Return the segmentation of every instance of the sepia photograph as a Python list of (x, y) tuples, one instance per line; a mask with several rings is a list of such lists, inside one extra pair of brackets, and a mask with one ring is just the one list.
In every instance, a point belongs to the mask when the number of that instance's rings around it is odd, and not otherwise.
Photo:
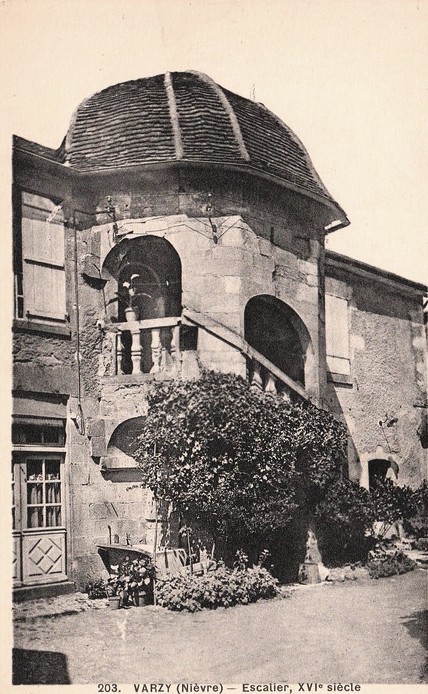
[(93, 694), (165, 694), (413, 692), (427, 684), (428, 468), (428, 236), (426, 220), (428, 177), (428, 0), (32, 0), (4, 0), (0, 4), (1, 163), (4, 248), (2, 446), (12, 464), (2, 484), (2, 692), (85, 692)]

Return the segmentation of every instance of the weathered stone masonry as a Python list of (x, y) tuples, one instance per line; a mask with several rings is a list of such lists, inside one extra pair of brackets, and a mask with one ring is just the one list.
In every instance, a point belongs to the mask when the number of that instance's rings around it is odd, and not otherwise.
[[(73, 581), (80, 586), (103, 570), (96, 546), (111, 541), (153, 544), (154, 509), (150, 495), (138, 486), (139, 472), (132, 457), (132, 440), (147, 410), (146, 390), (154, 379), (198, 377), (201, 367), (239, 374), (259, 387), (287, 398), (306, 397), (333, 412), (348, 425), (350, 475), (367, 486), (370, 460), (392, 457), (399, 467), (398, 482), (418, 484), (426, 473), (426, 449), (420, 427), (426, 412), (426, 347), (422, 311), (423, 287), (324, 250), (324, 234), (349, 223), (345, 215), (320, 181), (301, 142), (264, 107), (227, 92), (197, 73), (176, 73), (114, 86), (86, 100), (77, 110), (64, 143), (57, 151), (17, 138), (14, 145), (15, 268), (18, 306), (14, 326), (14, 377), (15, 421), (20, 433), (14, 444), (15, 485), (22, 491), (14, 534), (17, 587)], [(60, 317), (34, 316), (28, 311), (29, 267), (58, 274), (59, 262), (28, 248), (27, 229), (41, 223), (47, 238), (57, 211), (63, 216), (65, 311)], [(122, 284), (130, 275), (151, 289), (142, 293), (137, 322), (126, 323)], [(338, 300), (347, 339), (335, 325), (333, 340), (326, 333), (326, 296)], [(20, 213), (23, 192), (36, 196), (31, 221), (25, 226)], [(61, 523), (48, 520), (62, 503)], [(64, 421), (66, 438), (63, 446), (56, 434)], [(61, 503), (55, 489), (61, 468)], [(45, 197), (50, 214), (36, 208)], [(160, 541), (169, 541), (163, 527)], [(327, 364), (339, 365), (337, 374)]]

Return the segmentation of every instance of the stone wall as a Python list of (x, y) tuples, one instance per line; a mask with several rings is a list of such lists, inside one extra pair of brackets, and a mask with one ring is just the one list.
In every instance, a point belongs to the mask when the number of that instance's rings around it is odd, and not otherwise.
[[(391, 287), (374, 274), (370, 281), (353, 274), (352, 266), (344, 270), (328, 264), (327, 289), (349, 300), (352, 358), (352, 383), (341, 386), (327, 382), (325, 362), (323, 225), (328, 222), (326, 210), (316, 202), (245, 174), (187, 168), (81, 177), (57, 164), (36, 162), (30, 155), (20, 155), (16, 162), (16, 185), (63, 199), (66, 228), (66, 269), (68, 322), (56, 328), (23, 320), (14, 322), (14, 388), (20, 398), (34, 394), (60, 394), (68, 397), (67, 453), (69, 575), (81, 585), (103, 571), (96, 547), (118, 536), (120, 543), (153, 541), (154, 509), (147, 491), (138, 486), (139, 472), (132, 459), (112, 445), (112, 435), (121, 423), (147, 414), (147, 391), (153, 374), (116, 375), (113, 360), (112, 334), (104, 329), (113, 316), (117, 281), (102, 269), (108, 253), (126, 239), (154, 236), (164, 238), (178, 253), (182, 268), (182, 305), (204, 321), (213, 321), (221, 331), (222, 326), (245, 338), (244, 312), (248, 301), (259, 294), (275, 297), (289, 306), (306, 326), (311, 343), (305, 367), (306, 389), (314, 401), (328, 407), (347, 423), (350, 434), (351, 474), (366, 480), (368, 459), (393, 454), (400, 467), (399, 481), (419, 483), (425, 454), (417, 433), (426, 392), (422, 317), (413, 292)], [(200, 366), (247, 376), (247, 360), (238, 348), (205, 329), (199, 328), (197, 352), (183, 353), (181, 376), (194, 378)], [(76, 420), (78, 385), (77, 360), (77, 316), (79, 320), (82, 407), (86, 428), (81, 435)], [(77, 258), (77, 288), (75, 282), (73, 218), (76, 222)], [(384, 431), (377, 423), (387, 417), (398, 421)], [(109, 195), (115, 213), (106, 213)]]
[(350, 436), (350, 474), (368, 487), (368, 462), (373, 459), (392, 457), (399, 467), (398, 482), (417, 486), (427, 474), (427, 453), (422, 444), (420, 433), (426, 405), (426, 345), (423, 322), (421, 289), (411, 289), (407, 284), (389, 280), (376, 272), (359, 274), (348, 260), (346, 271), (332, 262), (327, 265), (326, 291), (348, 300), (349, 310), (351, 375), (350, 384), (330, 383), (325, 405), (346, 422)]

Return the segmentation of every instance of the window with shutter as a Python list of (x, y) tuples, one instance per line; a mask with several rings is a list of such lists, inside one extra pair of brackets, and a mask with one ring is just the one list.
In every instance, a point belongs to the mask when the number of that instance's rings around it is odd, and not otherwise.
[(326, 294), (325, 299), (326, 321), (326, 336), (327, 364), (331, 373), (347, 376), (351, 374), (350, 362), (349, 337), (348, 300), (332, 295)]
[(66, 311), (64, 252), (64, 223), (61, 205), (48, 198), (22, 191), (21, 198), (21, 247), (22, 258), (21, 271), (16, 278), (16, 305), (18, 317), (64, 321)]

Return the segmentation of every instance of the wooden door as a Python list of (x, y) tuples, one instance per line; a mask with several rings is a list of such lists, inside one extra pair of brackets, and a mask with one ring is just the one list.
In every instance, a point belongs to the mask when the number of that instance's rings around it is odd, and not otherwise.
[(13, 510), (14, 581), (16, 585), (28, 585), (66, 580), (66, 533), (64, 513), (64, 463), (61, 454), (31, 452), (16, 455), (13, 466), (14, 505)]

